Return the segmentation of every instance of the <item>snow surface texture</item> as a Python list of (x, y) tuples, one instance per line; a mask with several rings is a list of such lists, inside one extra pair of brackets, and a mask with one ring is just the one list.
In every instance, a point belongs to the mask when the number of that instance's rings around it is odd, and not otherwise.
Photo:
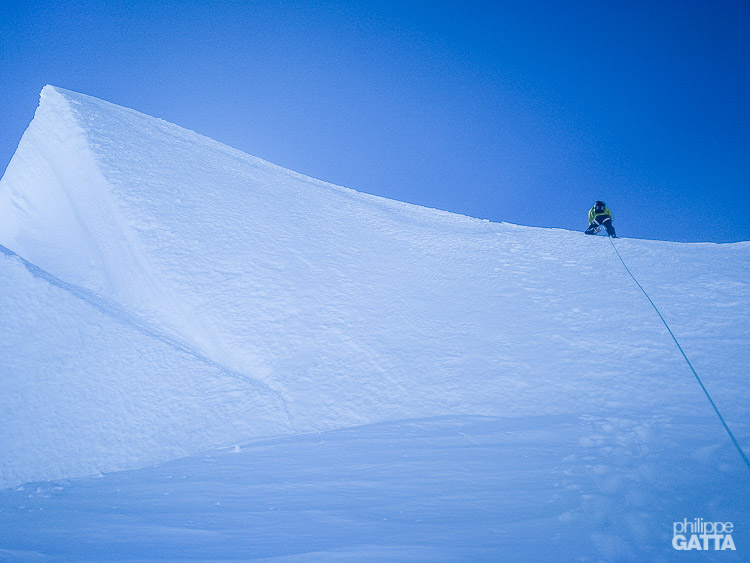
[[(730, 475), (735, 488), (689, 504), (738, 516), (748, 501), (748, 473), (658, 316), (622, 266), (608, 239), (564, 231), (493, 223), (365, 195), (288, 171), (166, 122), (91, 97), (48, 86), (42, 92), (40, 105), (0, 183), (0, 287), (3, 408), (0, 412), (0, 487), (142, 467), (224, 446), (273, 436), (335, 430), (392, 421), (454, 416), (478, 416), (519, 421), (558, 416), (604, 421), (599, 432), (579, 435), (579, 446), (604, 457), (623, 447), (623, 455), (574, 485), (585, 498), (587, 486), (602, 486), (621, 502), (635, 503), (629, 528), (639, 530), (665, 479), (654, 475), (654, 448), (694, 452), (698, 471)], [(658, 306), (746, 451), (750, 448), (750, 402), (746, 366), (750, 351), (750, 244), (689, 244), (621, 239), (616, 243), (624, 260)], [(548, 423), (545, 433), (526, 432), (527, 439), (548, 442), (562, 460), (569, 448)], [(624, 478), (638, 482), (642, 497), (617, 498)], [(576, 519), (574, 512), (539, 515), (540, 519)], [(708, 514), (668, 514), (670, 521)], [(628, 466), (627, 478), (610, 472)], [(541, 460), (537, 471), (553, 470)]]
[[(0, 559), (27, 561), (245, 561), (250, 560), (327, 561), (681, 561), (690, 556), (671, 547), (673, 521), (691, 514), (736, 523), (737, 552), (692, 553), (699, 561), (745, 561), (749, 539), (746, 502), (731, 496), (742, 489), (737, 474), (715, 466), (734, 463), (735, 452), (723, 451), (706, 419), (687, 416), (677, 419), (659, 415), (631, 417), (620, 413), (612, 416), (559, 415), (505, 419), (485, 417), (445, 417), (389, 423), (267, 440), (137, 470), (78, 480), (31, 484), (0, 494)], [(685, 448), (685, 434), (689, 433), (691, 447)]]
[(139, 319), (86, 290), (65, 284), (0, 246), (0, 290), (4, 315), (0, 348), (3, 407), (0, 411), (1, 482), (4, 487), (33, 479), (51, 479), (140, 466), (197, 452), (211, 444), (224, 445), (228, 435), (270, 433), (284, 429), (284, 410), (278, 396), (264, 386), (220, 367), (185, 349)]

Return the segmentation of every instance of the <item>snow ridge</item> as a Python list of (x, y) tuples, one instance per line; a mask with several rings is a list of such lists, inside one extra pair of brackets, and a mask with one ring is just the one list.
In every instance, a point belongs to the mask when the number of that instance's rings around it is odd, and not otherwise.
[(290, 428), (294, 429), (294, 425), (288, 412), (284, 398), (278, 391), (272, 389), (261, 381), (253, 379), (240, 373), (234, 372), (206, 357), (175, 335), (167, 332), (152, 321), (111, 301), (88, 289), (63, 281), (26, 260), (6, 247), (0, 245), (0, 252), (18, 261), (35, 277), (45, 281), (70, 293), (115, 320), (125, 323), (152, 338), (156, 339), (173, 348), (175, 351), (193, 356), (198, 360), (216, 369), (222, 374), (242, 381), (253, 387), (260, 388), (277, 396), (287, 415)]
[(263, 384), (226, 369), (205, 358), (146, 319), (89, 290), (64, 281), (35, 266), (5, 247), (0, 245), (0, 306), (4, 314), (0, 329), (0, 385), (3, 389), (3, 407), (0, 412), (0, 489), (29, 481), (57, 479), (141, 467), (251, 438), (293, 432), (293, 426), (286, 413), (282, 397)]
[[(11, 266), (0, 277), (6, 291), (0, 297), (9, 320), (3, 324), (3, 383), (15, 386), (4, 419), (3, 483), (145, 466), (161, 460), (258, 437), (338, 429), (382, 422), (443, 416), (485, 416), (509, 418), (635, 411), (669, 417), (695, 412), (712, 416), (661, 324), (621, 266), (605, 239), (571, 232), (492, 223), (369, 196), (290, 172), (164, 121), (84, 95), (49, 86), (43, 90), (39, 108), (0, 184), (0, 257)], [(750, 399), (742, 384), (750, 343), (750, 244), (687, 244), (619, 239), (618, 251), (654, 300), (702, 374), (742, 444), (750, 443)], [(32, 413), (48, 411), (55, 415), (37, 422)], [(49, 457), (29, 457), (32, 450), (50, 453)], [(58, 421), (78, 420), (76, 428)]]

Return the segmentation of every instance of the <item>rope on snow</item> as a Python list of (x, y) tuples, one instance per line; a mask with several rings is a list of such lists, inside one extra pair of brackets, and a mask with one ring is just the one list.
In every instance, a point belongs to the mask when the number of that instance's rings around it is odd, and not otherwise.
[(684, 351), (668, 324), (653, 301), (643, 287), (638, 281), (628, 267), (620, 254), (611, 237), (609, 237), (610, 242), (617, 255), (627, 272), (646, 297), (661, 320), (669, 333), (693, 374), (731, 440), (747, 467), (750, 471), (750, 461), (727, 424), (725, 420), (693, 366)]

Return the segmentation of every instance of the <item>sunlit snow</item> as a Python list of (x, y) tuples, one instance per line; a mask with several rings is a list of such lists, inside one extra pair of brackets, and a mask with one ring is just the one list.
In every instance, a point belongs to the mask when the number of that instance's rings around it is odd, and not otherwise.
[[(737, 551), (713, 556), (746, 558), (750, 547), (750, 475), (663, 324), (621, 264), (608, 239), (575, 232), (494, 223), (374, 197), (286, 170), (174, 125), (88, 96), (46, 86), (39, 107), (0, 183), (0, 488), (0, 557), (19, 560), (232, 559), (275, 558), (333, 560), (668, 560), (680, 554), (672, 548), (672, 522), (697, 517), (734, 522)], [(624, 238), (614, 241), (624, 260), (662, 313), (746, 452), (750, 449), (750, 391), (746, 366), (750, 353), (750, 244), (685, 244)]]

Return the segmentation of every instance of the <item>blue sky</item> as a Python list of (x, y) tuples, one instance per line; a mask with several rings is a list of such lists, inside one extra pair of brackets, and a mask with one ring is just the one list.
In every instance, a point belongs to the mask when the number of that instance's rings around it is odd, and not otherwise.
[(78, 91), (163, 118), (293, 170), (365, 192), (498, 221), (579, 230), (586, 228), (586, 213), (595, 199), (603, 199), (612, 207), (619, 235), (667, 240), (728, 242), (750, 238), (750, 3), (739, 1), (414, 2), (162, 1), (25, 1), (0, 7), (0, 171), (6, 167), (37, 105), (39, 91), (47, 83)]

